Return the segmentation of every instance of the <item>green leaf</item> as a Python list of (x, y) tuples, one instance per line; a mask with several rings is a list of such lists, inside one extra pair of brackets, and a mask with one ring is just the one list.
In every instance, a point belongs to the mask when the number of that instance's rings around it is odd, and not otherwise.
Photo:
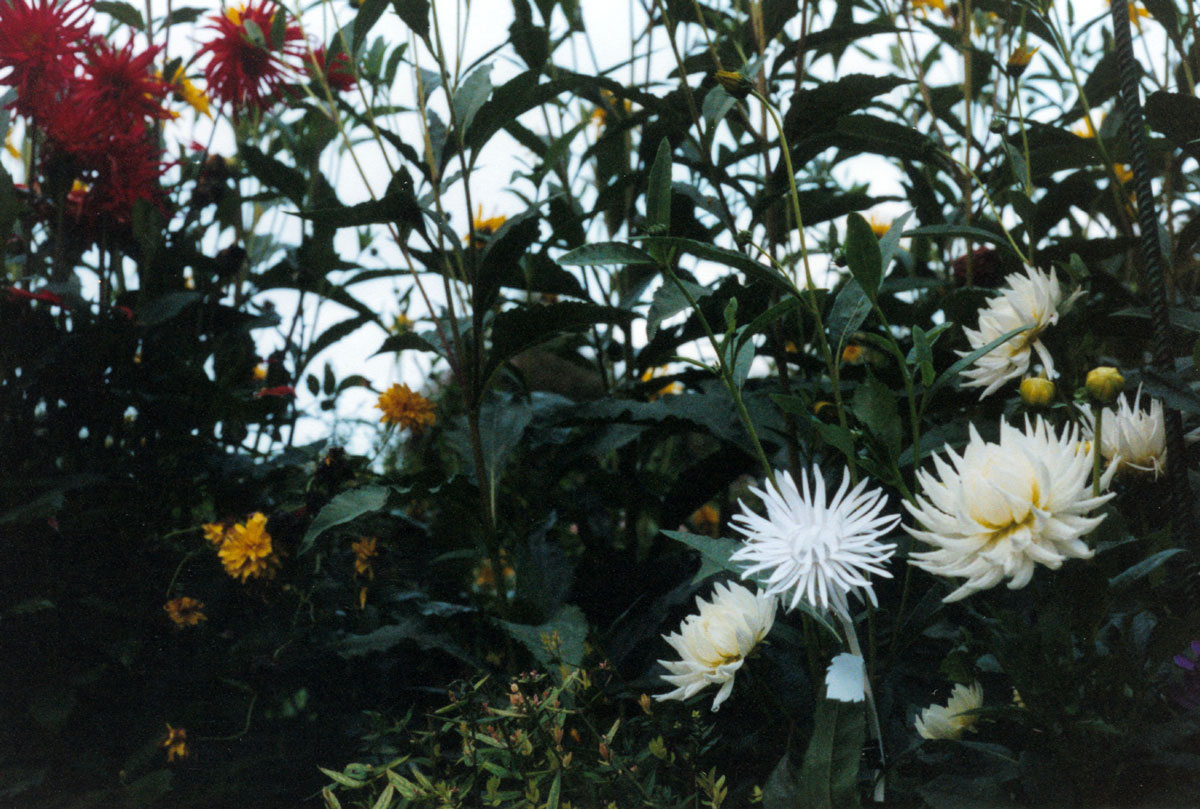
[(791, 763), (789, 756), (785, 753), (770, 775), (763, 789), (762, 804), (765, 809), (795, 809), (801, 805), (799, 796), (796, 767)]
[(995, 232), (976, 227), (956, 225), (929, 225), (910, 230), (904, 233), (904, 237), (959, 238), (968, 239), (974, 242), (981, 242), (991, 244), (1016, 259), (1017, 257), (1006, 237), (1002, 232)]
[(135, 313), (136, 322), (144, 326), (155, 326), (166, 322), (177, 316), (184, 310), (200, 300), (202, 296), (199, 292), (187, 291), (180, 291), (166, 294), (153, 299), (138, 307)]
[(11, 175), (2, 167), (0, 167), (0, 237), (6, 241), (12, 232), (12, 228), (20, 212), (21, 207)]
[(1170, 548), (1158, 552), (1135, 564), (1121, 573), (1109, 579), (1109, 587), (1115, 590), (1121, 590), (1129, 586), (1138, 580), (1148, 575), (1172, 557), (1186, 550), (1181, 548)]
[(394, 9), (403, 22), (428, 45), (430, 44), (429, 34), (430, 30), (429, 18), (430, 10), (430, 0), (392, 0)]
[(385, 507), (390, 489), (383, 486), (370, 485), (340, 493), (324, 506), (313, 521), (300, 544), (298, 553), (303, 554), (310, 550), (316, 539), (330, 528), (349, 522), (363, 515), (379, 511)]
[(844, 285), (835, 298), (827, 323), (827, 329), (833, 344), (835, 359), (840, 356), (843, 346), (852, 334), (859, 329), (871, 310), (871, 304), (863, 289), (857, 280), (852, 279)]
[(934, 393), (953, 381), (961, 371), (971, 365), (978, 359), (1017, 335), (1029, 329), (1028, 325), (1014, 329), (964, 356), (954, 363), (939, 375), (932, 385), (927, 390), (922, 400), (922, 409), (931, 399)]
[(664, 137), (660, 142), (655, 159), (649, 173), (646, 201), (646, 214), (648, 229), (656, 228), (655, 235), (669, 235), (665, 232), (670, 223), (672, 168), (672, 152), (669, 140)]
[(500, 620), (495, 620), (506, 632), (526, 647), (537, 661), (547, 668), (560, 662), (571, 666), (580, 666), (583, 660), (588, 627), (587, 620), (582, 610), (577, 605), (566, 605), (559, 610), (551, 620), (535, 626)]
[(766, 281), (790, 295), (796, 291), (794, 285), (771, 266), (762, 264), (739, 252), (696, 240), (678, 237), (662, 237), (644, 237), (641, 241), (645, 247), (660, 246), (677, 249), (682, 252), (703, 259), (710, 260), (745, 273), (753, 278)]
[(655, 260), (650, 254), (631, 244), (620, 242), (602, 242), (591, 244), (587, 244), (572, 250), (557, 259), (557, 263), (563, 266), (588, 266), (656, 264)]
[(810, 416), (812, 425), (827, 444), (837, 449), (850, 461), (854, 460), (856, 456), (854, 448), (853, 437), (849, 431), (838, 424), (828, 424), (819, 420), (814, 416)]
[(910, 218), (914, 215), (914, 211), (910, 210), (906, 212), (892, 222), (888, 230), (879, 240), (879, 246), (881, 258), (881, 270), (885, 274), (899, 248), (899, 243), (902, 236), (904, 227)]
[(932, 346), (924, 329), (918, 325), (913, 326), (913, 348), (909, 355), (908, 362), (918, 368), (921, 378), (922, 384), (927, 387), (931, 385), (935, 378), (935, 371), (933, 364)]
[(120, 22), (142, 32), (145, 28), (145, 23), (141, 14), (134, 6), (129, 3), (118, 0), (99, 0), (93, 4), (93, 9), (106, 14)]
[(547, 341), (564, 332), (582, 331), (602, 323), (628, 325), (633, 315), (624, 309), (577, 302), (561, 302), (553, 305), (511, 309), (501, 312), (494, 317), (492, 324), (492, 345), (484, 375), (486, 381), (504, 363), (521, 352)]
[(363, 0), (353, 24), (352, 52), (357, 54), (368, 33), (378, 21), (389, 4), (389, 0)]
[(714, 538), (682, 531), (662, 530), (663, 534), (698, 551), (701, 556), (701, 568), (693, 578), (693, 583), (698, 583), (717, 573), (728, 572), (740, 574), (741, 568), (735, 563), (729, 561), (730, 556), (737, 550), (741, 543), (725, 538)]
[(884, 444), (888, 451), (890, 459), (896, 459), (901, 450), (902, 428), (896, 407), (896, 401), (891, 389), (872, 374), (868, 374), (867, 379), (856, 388), (851, 407), (854, 414), (867, 428), (874, 437)]
[(680, 279), (677, 283), (669, 280), (655, 291), (646, 319), (647, 338), (653, 340), (662, 321), (689, 308), (690, 304), (680, 285), (698, 302), (705, 297), (712, 294), (713, 289)]
[(297, 170), (287, 166), (273, 157), (268, 156), (255, 146), (248, 144), (240, 144), (238, 150), (238, 155), (252, 175), (265, 185), (278, 191), (299, 207), (302, 203), (307, 189), (307, 182), (303, 174)]
[(373, 356), (383, 353), (393, 352), (398, 353), (408, 350), (416, 350), (441, 353), (435, 346), (423, 337), (413, 332), (406, 332), (401, 334), (389, 336), (383, 343)]
[(404, 616), (398, 623), (385, 625), (365, 634), (352, 634), (343, 636), (336, 644), (335, 650), (342, 658), (349, 658), (376, 652), (386, 652), (402, 642), (410, 642), (425, 650), (440, 650), (458, 659), (473, 665), (479, 665), (447, 635), (429, 630), (421, 619), (415, 616)]
[(879, 241), (866, 219), (857, 213), (851, 213), (847, 218), (847, 230), (844, 250), (847, 263), (852, 274), (870, 300), (874, 302), (884, 271)]
[(480, 66), (469, 75), (458, 88), (453, 97), (453, 107), (456, 124), (461, 132), (467, 132), (479, 110), (487, 100), (493, 90), (493, 86), (490, 80), (491, 64), (487, 63)]
[(809, 809), (846, 809), (861, 805), (857, 783), (862, 746), (865, 738), (865, 703), (850, 703), (820, 698), (817, 702), (814, 718), (814, 730), (797, 777), (798, 805)]
[(506, 461), (520, 443), (521, 439), (533, 416), (532, 407), (527, 399), (492, 394), (488, 396), (481, 406), (479, 416), (479, 429), (485, 476), (489, 489), (489, 498), (494, 495)]

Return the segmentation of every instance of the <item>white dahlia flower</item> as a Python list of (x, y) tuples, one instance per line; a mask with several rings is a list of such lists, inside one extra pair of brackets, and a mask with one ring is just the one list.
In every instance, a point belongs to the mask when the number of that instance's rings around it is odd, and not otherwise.
[(662, 636), (680, 654), (680, 661), (658, 660), (670, 673), (662, 677), (676, 690), (655, 696), (656, 700), (687, 699), (712, 684), (721, 686), (712, 703), (712, 710), (716, 712), (732, 691), (735, 675), (748, 655), (767, 634), (773, 625), (776, 609), (776, 598), (766, 593), (756, 593), (735, 582), (728, 584), (717, 583), (711, 603), (696, 597), (699, 613), (690, 615), (683, 621), (678, 632)]
[(961, 684), (955, 685), (946, 705), (932, 705), (924, 709), (915, 721), (916, 730), (921, 737), (927, 739), (945, 739), (958, 740), (966, 729), (974, 732), (974, 725), (978, 718), (977, 710), (983, 705), (983, 695), (981, 683), (976, 682), (969, 687)]
[(763, 490), (751, 489), (766, 504), (766, 517), (758, 516), (741, 503), (742, 512), (731, 518), (735, 529), (746, 536), (746, 543), (729, 558), (749, 564), (741, 575), (744, 579), (766, 572), (763, 583), (768, 594), (784, 596), (792, 590), (788, 610), (795, 608), (802, 599), (815, 609), (832, 609), (848, 616), (847, 594), (852, 592), (861, 599), (863, 593), (875, 605), (877, 601), (869, 578), (870, 574), (891, 578), (891, 574), (884, 566), (897, 546), (876, 541), (899, 523), (900, 515), (880, 514), (887, 502), (881, 489), (866, 490), (868, 480), (864, 478), (851, 491), (849, 469), (844, 470), (841, 486), (827, 503), (825, 483), (819, 468), (813, 466), (814, 491), (810, 491), (808, 474), (801, 472), (802, 493), (786, 470), (778, 473), (778, 489), (768, 481)]
[(1036, 268), (1026, 268), (1025, 275), (1013, 274), (1008, 276), (1007, 286), (980, 311), (978, 329), (963, 328), (971, 348), (958, 354), (965, 356), (1017, 328), (1026, 327), (1026, 331), (1019, 333), (976, 360), (972, 368), (960, 372), (968, 380), (963, 387), (983, 387), (981, 399), (993, 393), (1010, 380), (1022, 377), (1029, 369), (1032, 352), (1036, 351), (1045, 369), (1045, 376), (1052, 380), (1056, 375), (1052, 357), (1039, 338), (1043, 331), (1058, 320), (1060, 311), (1070, 304), (1074, 296), (1064, 302), (1061, 287), (1054, 271), (1047, 274)]
[[(1152, 399), (1148, 413), (1140, 408), (1141, 385), (1139, 386), (1131, 406), (1126, 396), (1117, 401), (1117, 409), (1106, 408), (1102, 410), (1100, 449), (1108, 464), (1105, 474), (1106, 482), (1115, 474), (1130, 472), (1147, 474), (1156, 479), (1165, 472), (1166, 447), (1163, 405), (1160, 400)], [(1086, 423), (1083, 438), (1088, 441), (1092, 440), (1094, 429), (1092, 413), (1084, 412)]]
[(1113, 495), (1093, 497), (1089, 478), (1093, 458), (1080, 442), (1073, 426), (1060, 436), (1039, 416), (1031, 428), (1027, 419), (1024, 431), (1001, 421), (999, 443), (985, 442), (971, 424), (970, 442), (961, 455), (946, 446), (946, 459), (933, 455), (938, 477), (923, 469), (916, 474), (922, 489), (916, 504), (903, 504), (925, 530), (904, 527), (912, 536), (932, 545), (934, 549), (910, 554), (910, 563), (937, 575), (966, 578), (966, 582), (943, 600), (950, 602), (991, 587), (1008, 577), (1010, 590), (1023, 587), (1031, 580), (1036, 562), (1057, 570), (1066, 558), (1090, 558), (1094, 552), (1080, 539), (1101, 523), (1104, 515), (1088, 516)]

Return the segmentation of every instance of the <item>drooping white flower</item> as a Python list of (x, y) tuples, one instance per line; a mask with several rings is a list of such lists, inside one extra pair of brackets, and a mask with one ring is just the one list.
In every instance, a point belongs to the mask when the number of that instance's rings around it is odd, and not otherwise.
[[(1125, 396), (1118, 399), (1116, 411), (1107, 407), (1102, 410), (1100, 446), (1101, 453), (1108, 463), (1105, 475), (1106, 481), (1116, 474), (1131, 472), (1147, 474), (1156, 479), (1165, 472), (1166, 452), (1165, 425), (1162, 401), (1152, 398), (1149, 412), (1140, 409), (1140, 384), (1131, 405)], [(1094, 426), (1091, 412), (1084, 412), (1086, 422), (1083, 439), (1092, 440)]]
[(978, 329), (963, 328), (971, 348), (958, 354), (965, 356), (1017, 328), (1025, 327), (1026, 331), (1019, 333), (976, 360), (971, 368), (962, 371), (961, 375), (969, 381), (963, 383), (963, 387), (982, 387), (981, 399), (995, 392), (1008, 381), (1025, 375), (1029, 369), (1032, 352), (1036, 352), (1044, 367), (1046, 378), (1053, 379), (1056, 375), (1052, 358), (1039, 336), (1044, 330), (1058, 321), (1060, 310), (1069, 305), (1074, 296), (1064, 302), (1061, 287), (1054, 270), (1047, 274), (1036, 268), (1026, 268), (1025, 274), (1010, 274), (1006, 286), (979, 313)]
[(966, 730), (974, 731), (974, 725), (978, 718), (977, 710), (982, 707), (983, 701), (982, 685), (976, 681), (969, 687), (959, 683), (954, 687), (946, 705), (932, 705), (924, 709), (915, 721), (916, 730), (921, 737), (927, 739), (959, 739)]
[(766, 593), (756, 593), (735, 582), (727, 584), (718, 583), (711, 601), (704, 601), (698, 595), (696, 601), (699, 612), (684, 619), (679, 631), (662, 637), (680, 654), (680, 661), (658, 660), (670, 673), (663, 676), (664, 681), (676, 687), (673, 691), (655, 696), (656, 700), (687, 699), (712, 684), (719, 684), (720, 688), (712, 703), (712, 710), (716, 711), (732, 691), (735, 676), (747, 656), (768, 633), (773, 625), (776, 609), (776, 598)]
[(866, 490), (867, 478), (851, 490), (849, 469), (844, 470), (841, 486), (827, 503), (825, 483), (819, 468), (813, 467), (814, 491), (810, 491), (808, 474), (801, 472), (802, 493), (786, 470), (777, 473), (778, 489), (768, 480), (763, 490), (751, 489), (766, 504), (766, 517), (758, 516), (741, 503), (742, 512), (732, 518), (733, 527), (747, 538), (746, 544), (730, 556), (732, 561), (749, 563), (741, 576), (746, 579), (766, 572), (764, 584), (768, 594), (785, 596), (791, 590), (789, 609), (795, 608), (802, 599), (815, 609), (832, 609), (848, 615), (847, 594), (852, 592), (877, 604), (869, 574), (891, 578), (891, 573), (883, 566), (895, 551), (896, 545), (877, 542), (900, 521), (899, 515), (880, 514), (887, 502), (881, 489)]
[(934, 455), (937, 477), (923, 469), (916, 474), (923, 491), (913, 503), (903, 504), (925, 530), (904, 527), (912, 536), (931, 545), (934, 549), (910, 554), (910, 563), (937, 575), (968, 579), (943, 600), (950, 602), (991, 587), (1008, 577), (1010, 590), (1026, 586), (1039, 563), (1056, 570), (1066, 558), (1090, 558), (1094, 553), (1081, 539), (1101, 522), (1104, 515), (1090, 516), (1091, 512), (1112, 497), (1112, 493), (1093, 498), (1089, 479), (1093, 456), (1079, 441), (1075, 427), (1067, 428), (1060, 437), (1040, 416), (1031, 427), (1027, 419), (1024, 431), (1001, 421), (999, 443), (985, 442), (971, 424), (970, 442), (961, 455), (946, 446), (946, 459)]

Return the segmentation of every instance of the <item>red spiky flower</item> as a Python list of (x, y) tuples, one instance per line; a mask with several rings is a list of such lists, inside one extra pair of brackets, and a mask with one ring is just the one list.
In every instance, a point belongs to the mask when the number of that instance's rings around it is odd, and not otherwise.
[(0, 82), (15, 88), (17, 97), (10, 106), (20, 114), (35, 118), (58, 101), (80, 62), (79, 51), (88, 34), (90, 20), (83, 19), (91, 10), (91, 0), (57, 2), (53, 0), (3, 0), (0, 4), (0, 69), (8, 68), (9, 72)]
[(232, 106), (234, 118), (247, 109), (265, 110), (278, 100), (297, 64), (286, 60), (302, 58), (306, 50), (302, 42), (303, 35), (297, 24), (284, 23), (282, 41), (278, 49), (271, 45), (276, 15), (288, 13), (269, 0), (260, 0), (256, 6), (252, 0), (245, 8), (229, 8), (224, 14), (211, 17), (209, 27), (216, 32), (216, 37), (201, 48), (197, 54), (211, 54), (205, 72), (209, 91), (215, 98)]
[(309, 75), (314, 80), (323, 73), (331, 90), (338, 93), (348, 91), (355, 86), (356, 80), (347, 54), (343, 51), (338, 51), (329, 63), (325, 46), (321, 46), (313, 50), (311, 56), (306, 56), (305, 65)]
[(87, 55), (85, 75), (77, 82), (79, 102), (99, 108), (106, 117), (122, 121), (144, 118), (167, 119), (172, 114), (162, 105), (171, 86), (153, 73), (153, 62), (163, 46), (154, 46), (135, 56), (133, 38), (119, 51), (102, 38), (95, 38)]

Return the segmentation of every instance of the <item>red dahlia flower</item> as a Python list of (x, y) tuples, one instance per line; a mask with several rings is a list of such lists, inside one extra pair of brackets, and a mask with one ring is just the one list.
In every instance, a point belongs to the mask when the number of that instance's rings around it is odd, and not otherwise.
[(139, 118), (166, 119), (171, 117), (163, 102), (171, 86), (153, 74), (153, 61), (163, 46), (155, 46), (137, 55), (133, 54), (133, 38), (119, 51), (103, 39), (97, 38), (92, 42), (93, 48), (87, 56), (86, 74), (78, 83), (79, 102), (100, 109), (105, 117), (120, 120)]
[(8, 68), (9, 72), (0, 82), (15, 88), (18, 98), (10, 105), (21, 114), (36, 118), (42, 110), (56, 102), (78, 66), (80, 47), (88, 35), (90, 20), (81, 19), (91, 10), (91, 0), (57, 2), (53, 0), (1, 0), (0, 5), (0, 69)]
[(271, 43), (275, 15), (287, 13), (269, 0), (259, 0), (257, 7), (252, 0), (245, 8), (229, 8), (225, 14), (211, 17), (209, 27), (217, 32), (216, 38), (204, 45), (197, 54), (210, 53), (205, 73), (210, 93), (219, 100), (231, 104), (235, 118), (247, 108), (266, 109), (279, 99), (287, 80), (288, 73), (295, 69), (284, 58), (301, 58), (306, 51), (302, 43), (303, 36), (298, 26), (286, 23), (280, 49), (275, 51)]
[(333, 92), (347, 92), (355, 86), (356, 80), (347, 54), (343, 51), (338, 51), (332, 60), (332, 64), (327, 64), (327, 52), (325, 46), (313, 50), (311, 56), (307, 57), (305, 64), (309, 74), (315, 81), (319, 75), (324, 74), (326, 81)]

